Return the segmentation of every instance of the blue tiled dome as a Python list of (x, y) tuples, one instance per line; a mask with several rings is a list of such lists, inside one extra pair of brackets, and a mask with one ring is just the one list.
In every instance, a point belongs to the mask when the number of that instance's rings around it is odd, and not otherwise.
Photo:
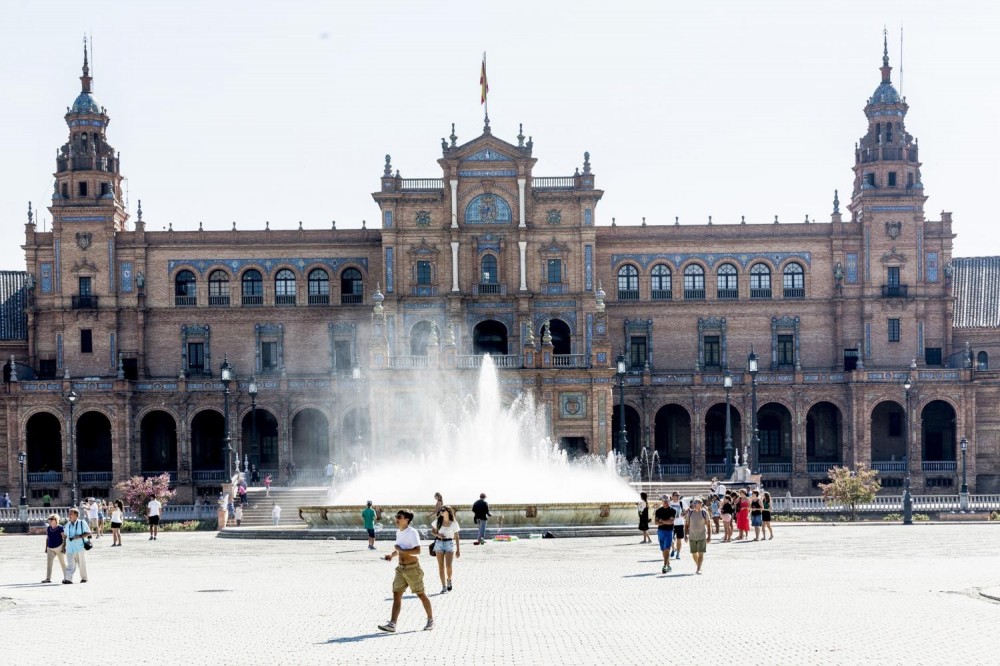
[(74, 102), (70, 110), (71, 113), (79, 113), (98, 114), (102, 111), (91, 93), (87, 92), (81, 92)]
[(871, 97), (871, 104), (899, 104), (901, 100), (898, 93), (891, 83), (887, 82), (883, 82), (878, 87)]

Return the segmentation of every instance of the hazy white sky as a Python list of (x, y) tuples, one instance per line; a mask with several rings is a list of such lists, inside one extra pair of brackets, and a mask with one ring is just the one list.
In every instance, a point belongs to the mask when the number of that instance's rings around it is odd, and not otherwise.
[[(262, 2), (6, 2), (0, 29), (0, 63), (4, 90), (0, 118), (6, 133), (0, 171), (0, 213), (15, 242), (0, 246), (0, 269), (23, 269), (23, 226), (29, 199), (48, 215), (55, 152), (68, 136), (63, 114), (78, 93), (83, 31), (94, 34), (94, 95), (112, 116), (108, 139), (121, 153), (132, 213), (141, 198), (148, 228), (205, 229), (252, 228), (295, 228), (300, 220), (306, 228), (378, 226), (379, 215), (370, 193), (377, 190), (386, 152), (404, 177), (439, 177), (440, 140), (455, 122), (460, 144), (482, 133), (478, 80), (481, 54), (487, 50), (493, 134), (515, 143), (519, 122), (534, 139), (535, 176), (570, 176), (588, 150), (603, 197), (597, 223), (652, 224), (738, 222), (800, 221), (806, 216), (828, 222), (834, 188), (845, 204), (851, 193), (853, 145), (867, 129), (862, 107), (879, 82), (883, 24), (888, 25), (893, 81), (910, 103), (906, 129), (920, 140), (928, 218), (938, 219), (941, 209), (954, 212), (955, 255), (1000, 254), (1000, 234), (994, 229), (999, 147), (1000, 2), (586, 2)], [(904, 80), (899, 71), (901, 23), (904, 29)]]

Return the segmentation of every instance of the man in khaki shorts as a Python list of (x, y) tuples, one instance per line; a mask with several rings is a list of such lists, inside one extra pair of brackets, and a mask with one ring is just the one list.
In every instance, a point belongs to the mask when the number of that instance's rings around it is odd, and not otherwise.
[(696, 566), (696, 574), (701, 574), (702, 563), (707, 549), (707, 543), (711, 541), (711, 531), (709, 527), (709, 513), (704, 507), (703, 500), (696, 496), (691, 502), (691, 506), (685, 514), (684, 520), (685, 526), (685, 533), (689, 542), (690, 551)]
[(434, 626), (431, 604), (424, 590), (424, 575), (418, 560), (420, 551), (419, 534), (410, 524), (415, 514), (406, 509), (399, 509), (395, 517), (397, 527), (395, 547), (392, 553), (385, 555), (383, 559), (390, 561), (398, 555), (400, 562), (396, 569), (393, 584), (393, 602), (390, 622), (378, 626), (381, 631), (396, 632), (396, 624), (401, 608), (402, 595), (408, 587), (420, 599), (427, 615), (427, 622), (423, 630), (432, 630)]

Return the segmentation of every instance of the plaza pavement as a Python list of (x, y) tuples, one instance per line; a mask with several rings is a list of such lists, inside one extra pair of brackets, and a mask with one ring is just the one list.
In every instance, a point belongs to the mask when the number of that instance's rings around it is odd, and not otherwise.
[(156, 543), (139, 534), (123, 534), (124, 547), (110, 549), (110, 536), (94, 541), (87, 584), (37, 584), (44, 576), (43, 536), (0, 536), (0, 662), (10, 665), (35, 664), (454, 664), (977, 664), (1000, 663), (1000, 603), (980, 593), (999, 594), (1000, 578), (1000, 524), (832, 525), (776, 526), (774, 541), (709, 545), (704, 574), (697, 577), (688, 552), (669, 575), (660, 575), (660, 557), (655, 545), (639, 545), (639, 536), (466, 544), (456, 566), (453, 593), (440, 596), (435, 562), (421, 557), (438, 627), (423, 633), (424, 615), (417, 599), (405, 596), (397, 635), (382, 634), (375, 626), (389, 618), (393, 567), (358, 541), (281, 541), (216, 539), (214, 533), (162, 533)]

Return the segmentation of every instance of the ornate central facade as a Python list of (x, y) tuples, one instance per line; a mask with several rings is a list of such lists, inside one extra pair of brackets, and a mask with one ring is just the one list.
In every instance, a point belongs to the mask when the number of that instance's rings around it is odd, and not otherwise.
[[(138, 473), (170, 472), (184, 495), (216, 489), (224, 476), (227, 432), (238, 457), (280, 477), (291, 461), (309, 478), (331, 460), (345, 466), (393, 451), (418, 449), (428, 421), (416, 408), (432, 377), (448, 376), (470, 384), (486, 352), (496, 360), (507, 395), (530, 391), (544, 408), (555, 440), (572, 454), (619, 451), (650, 462), (644, 473), (675, 480), (724, 475), (728, 452), (745, 451), (765, 486), (807, 495), (832, 465), (874, 466), (890, 489), (909, 471), (918, 491), (955, 493), (961, 472), (961, 440), (966, 438), (969, 485), (980, 492), (1000, 490), (1000, 386), (988, 360), (997, 350), (998, 259), (952, 259), (952, 214), (927, 220), (917, 143), (905, 126), (907, 103), (896, 93), (885, 54), (879, 83), (865, 107), (864, 133), (854, 150), (854, 191), (823, 221), (622, 227), (597, 224), (601, 196), (588, 154), (571, 176), (534, 175), (533, 141), (521, 132), (509, 142), (493, 135), (487, 123), (480, 136), (461, 144), (454, 132), (441, 142), (440, 174), (405, 179), (387, 157), (375, 201), (381, 210), (381, 229), (147, 231), (141, 207), (132, 221), (123, 206), (119, 155), (108, 142), (109, 116), (93, 97), (85, 58), (81, 92), (65, 115), (70, 137), (58, 152), (51, 206), (52, 232), (38, 232), (30, 208), (25, 233), (26, 272), (4, 273), (3, 345), (9, 357), (0, 449), (0, 488), (15, 488), (18, 450), (26, 450), (30, 493), (69, 496), (74, 470), (81, 493), (107, 495), (113, 483)], [(225, 356), (237, 368), (225, 422), (219, 366)], [(747, 357), (758, 354), (756, 434)], [(621, 352), (629, 373), (617, 379), (612, 366)], [(252, 376), (261, 387), (254, 401), (246, 390)], [(617, 437), (623, 406), (626, 439)]]

